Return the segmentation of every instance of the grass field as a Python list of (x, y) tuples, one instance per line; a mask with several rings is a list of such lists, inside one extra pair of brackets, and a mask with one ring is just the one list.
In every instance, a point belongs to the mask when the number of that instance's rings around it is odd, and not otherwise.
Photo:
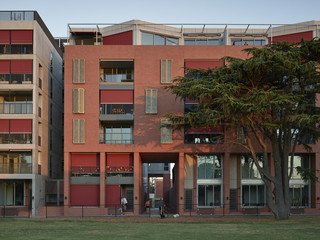
[(24, 239), (28, 240), (39, 239), (45, 240), (54, 239), (70, 240), (77, 239), (93, 239), (98, 240), (102, 239), (106, 240), (119, 239), (171, 239), (178, 240), (197, 239), (201, 240), (210, 239), (226, 239), (230, 240), (235, 239), (270, 239), (274, 240), (279, 239), (305, 239), (309, 240), (314, 239), (320, 239), (320, 217), (292, 217), (286, 221), (277, 221), (272, 217), (185, 217), (161, 219), (157, 218), (131, 217), (111, 217), (106, 218), (65, 219), (16, 219), (10, 218), (0, 219), (0, 240), (13, 240)]

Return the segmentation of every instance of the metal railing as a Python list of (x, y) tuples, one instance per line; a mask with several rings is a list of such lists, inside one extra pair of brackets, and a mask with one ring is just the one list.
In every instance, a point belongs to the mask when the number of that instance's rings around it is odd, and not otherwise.
[(100, 168), (96, 166), (72, 166), (71, 169), (71, 176), (77, 177), (78, 176), (100, 176)]
[(133, 114), (133, 104), (100, 104), (100, 114), (106, 115), (111, 114)]
[(32, 133), (0, 133), (0, 144), (32, 144)]
[(134, 142), (132, 133), (113, 133), (111, 134), (100, 134), (99, 143), (102, 144), (133, 144)]
[(0, 85), (1, 83), (16, 84), (32, 84), (33, 80), (33, 74), (0, 74)]
[(32, 114), (32, 107), (33, 103), (25, 102), (16, 102), (14, 103), (0, 103), (0, 114)]

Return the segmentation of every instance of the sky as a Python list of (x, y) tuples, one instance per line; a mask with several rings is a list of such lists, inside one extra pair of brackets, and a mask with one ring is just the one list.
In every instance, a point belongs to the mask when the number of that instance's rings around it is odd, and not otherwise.
[(37, 10), (43, 20), (54, 37), (67, 37), (68, 33), (67, 26), (70, 23), (119, 23), (131, 20), (136, 19), (157, 23), (183, 23), (240, 24), (288, 24), (314, 20), (320, 20), (320, 0), (270, 0), (266, 1), (250, 0), (218, 0), (162, 0), (158, 1), (148, 0), (54, 0), (50, 1), (46, 0), (13, 0), (9, 1), (1, 1), (0, 10)]

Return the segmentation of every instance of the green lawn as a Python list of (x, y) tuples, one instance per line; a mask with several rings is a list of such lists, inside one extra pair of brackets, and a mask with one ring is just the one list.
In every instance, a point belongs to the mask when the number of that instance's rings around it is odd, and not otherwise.
[(117, 239), (175, 239), (197, 239), (201, 240), (210, 239), (260, 239), (296, 239), (303, 240), (320, 239), (320, 217), (292, 217), (286, 221), (277, 221), (270, 217), (187, 217), (160, 219), (156, 218), (120, 217), (112, 218), (61, 219), (14, 219), (12, 218), (0, 219), (0, 239), (7, 240), (28, 239), (26, 240), (39, 239), (64, 239), (68, 240), (77, 239), (93, 239), (97, 240), (102, 239), (106, 240)]

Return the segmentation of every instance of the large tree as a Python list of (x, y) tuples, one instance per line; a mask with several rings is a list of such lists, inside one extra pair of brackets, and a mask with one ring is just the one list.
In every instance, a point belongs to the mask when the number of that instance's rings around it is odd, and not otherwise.
[[(228, 57), (224, 57), (225, 66), (207, 70), (195, 69), (186, 69), (186, 75), (175, 79), (174, 84), (165, 88), (181, 99), (189, 98), (197, 101), (196, 111), (187, 113), (183, 116), (173, 115), (168, 115), (175, 129), (195, 127), (210, 127), (223, 125), (230, 131), (237, 131), (241, 128), (243, 136), (246, 140), (241, 143), (250, 153), (266, 187), (266, 197), (268, 206), (274, 214), (277, 219), (288, 219), (290, 211), (289, 181), (293, 172), (293, 157), (298, 145), (303, 145), (306, 149), (311, 150), (310, 144), (317, 140), (319, 136), (320, 111), (316, 104), (316, 96), (320, 91), (319, 61), (320, 57), (320, 40), (302, 41), (297, 44), (281, 42), (261, 48), (250, 48), (243, 50), (248, 53), (248, 59), (239, 59)], [(258, 154), (262, 154), (263, 166), (259, 165)], [(274, 171), (270, 171), (270, 161), (273, 161)], [(267, 156), (271, 151), (271, 159)]]

